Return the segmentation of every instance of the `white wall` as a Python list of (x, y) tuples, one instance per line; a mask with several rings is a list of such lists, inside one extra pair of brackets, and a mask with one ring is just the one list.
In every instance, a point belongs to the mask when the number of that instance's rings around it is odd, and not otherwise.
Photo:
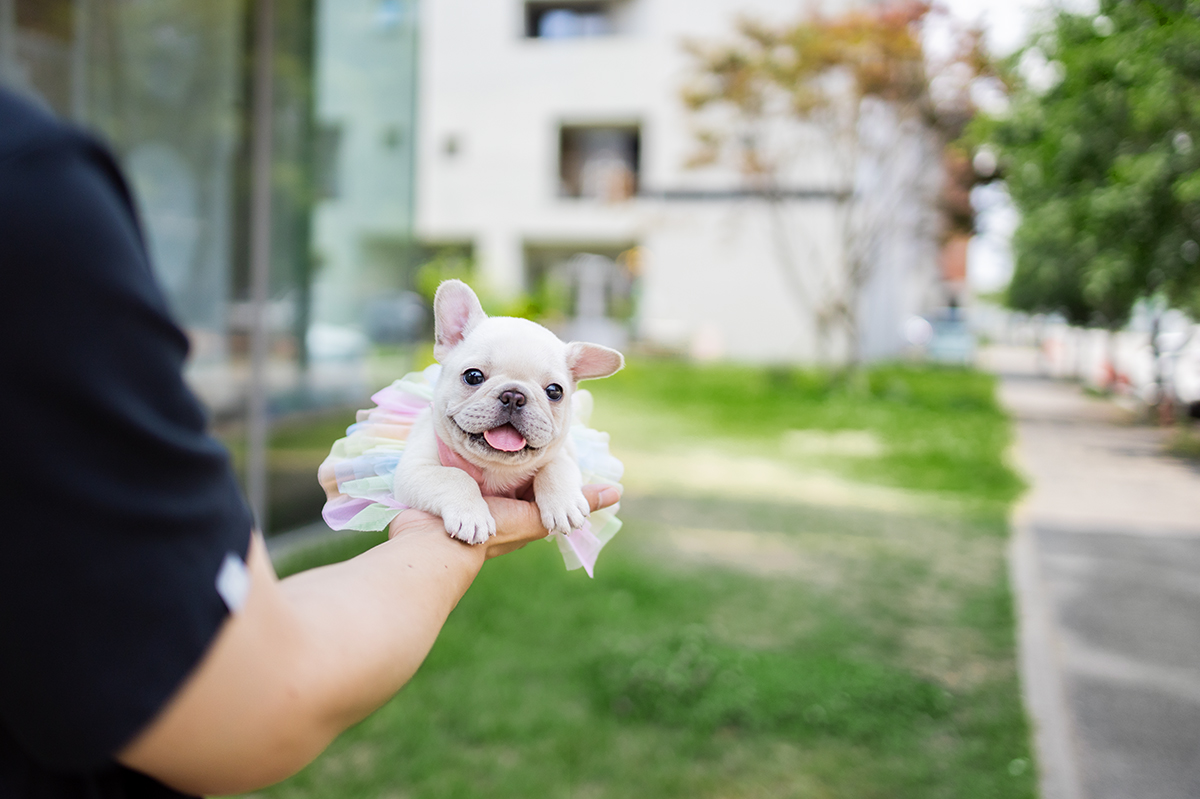
[[(726, 168), (687, 169), (685, 163), (693, 150), (693, 120), (678, 98), (688, 70), (684, 40), (727, 40), (739, 15), (779, 21), (795, 18), (812, 4), (771, 0), (629, 0), (621, 6), (623, 32), (599, 39), (533, 40), (523, 37), (523, 3), (513, 0), (435, 0), (422, 4), (416, 223), (417, 235), (430, 242), (472, 242), (490, 288), (502, 294), (520, 292), (524, 287), (523, 248), (526, 243), (575, 245), (638, 242), (645, 246), (637, 332), (651, 342), (713, 356), (759, 361), (812, 360), (820, 354), (811, 311), (794, 298), (781, 274), (771, 212), (762, 200), (655, 200), (654, 192), (685, 190), (727, 190), (741, 187), (741, 176)], [(638, 123), (641, 127), (640, 185), (645, 196), (618, 203), (558, 197), (558, 131), (563, 123)], [(871, 355), (888, 355), (900, 351), (903, 319), (926, 308), (937, 249), (926, 243), (894, 242), (863, 297)], [(831, 282), (838, 267), (839, 238), (832, 199), (788, 202), (782, 214), (793, 257), (803, 264), (803, 278), (814, 287)], [(828, 159), (816, 144), (795, 180), (803, 188), (830, 184)], [(445, 151), (451, 139), (458, 145), (454, 156)], [(849, 3), (827, 2), (832, 10)]]

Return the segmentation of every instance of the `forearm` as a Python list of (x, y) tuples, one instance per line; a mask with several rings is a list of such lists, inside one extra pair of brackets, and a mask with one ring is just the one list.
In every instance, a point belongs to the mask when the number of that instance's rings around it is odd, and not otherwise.
[(256, 537), (248, 562), (253, 586), (244, 609), (223, 628), (204, 662), (210, 666), (193, 674), (157, 720), (120, 755), (122, 762), (145, 771), (176, 788), (198, 793), (230, 793), (256, 788), (286, 778), (316, 757), (337, 735), (387, 700), (412, 676), (428, 653), (444, 621), (476, 575), (484, 559), (484, 550), (453, 541), (440, 530), (404, 534), (355, 558), (277, 581), (261, 541)]
[[(487, 498), (500, 532), (483, 544), (471, 546), (447, 537), (441, 519), (409, 510), (392, 523), (391, 540), (352, 560), (277, 580), (261, 539), (255, 537), (247, 563), (251, 585), (245, 606), (225, 623), (202, 661), (160, 713), (116, 758), (178, 789), (195, 793), (231, 793), (250, 790), (284, 779), (314, 759), (337, 734), (372, 711), (402, 687), (424, 660), (446, 619), (473, 580), (486, 559), (512, 551), (547, 535), (536, 504), (514, 500)], [(588, 486), (583, 490), (593, 510), (616, 503), (620, 494), (612, 487)]]
[(486, 548), (466, 545), (448, 537), (439, 524), (436, 529), (425, 527), (410, 530), (349, 561), (303, 572), (280, 582), (281, 592), (298, 620), (308, 654), (302, 667), (317, 704), (317, 711), (339, 732), (380, 706), (413, 676), (427, 655), (448, 616), (473, 581), (485, 559)]

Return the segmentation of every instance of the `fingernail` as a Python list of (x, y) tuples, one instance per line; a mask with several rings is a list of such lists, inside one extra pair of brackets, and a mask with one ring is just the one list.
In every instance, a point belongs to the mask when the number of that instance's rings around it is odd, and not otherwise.
[(621, 492), (617, 487), (607, 486), (599, 492), (598, 497), (599, 503), (601, 507), (606, 507), (617, 503), (621, 497)]

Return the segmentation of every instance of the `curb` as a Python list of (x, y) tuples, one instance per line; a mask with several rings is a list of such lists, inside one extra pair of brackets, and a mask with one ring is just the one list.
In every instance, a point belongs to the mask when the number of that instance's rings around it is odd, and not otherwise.
[(1017, 640), (1018, 660), (1022, 697), (1031, 725), (1041, 799), (1086, 799), (1080, 774), (1076, 732), (1068, 707), (1061, 648), (1054, 620), (1054, 611), (1040, 567), (1036, 543), (1026, 508), (1023, 502), (1013, 514), (1009, 551), (1010, 577), (1016, 604), (1018, 636)]

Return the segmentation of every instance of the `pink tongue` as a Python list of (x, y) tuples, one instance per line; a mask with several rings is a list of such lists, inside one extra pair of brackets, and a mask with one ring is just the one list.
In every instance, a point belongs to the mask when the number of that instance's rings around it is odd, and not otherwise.
[(483, 434), (486, 441), (493, 448), (501, 451), (512, 452), (521, 450), (527, 445), (524, 438), (510, 423), (487, 431)]

